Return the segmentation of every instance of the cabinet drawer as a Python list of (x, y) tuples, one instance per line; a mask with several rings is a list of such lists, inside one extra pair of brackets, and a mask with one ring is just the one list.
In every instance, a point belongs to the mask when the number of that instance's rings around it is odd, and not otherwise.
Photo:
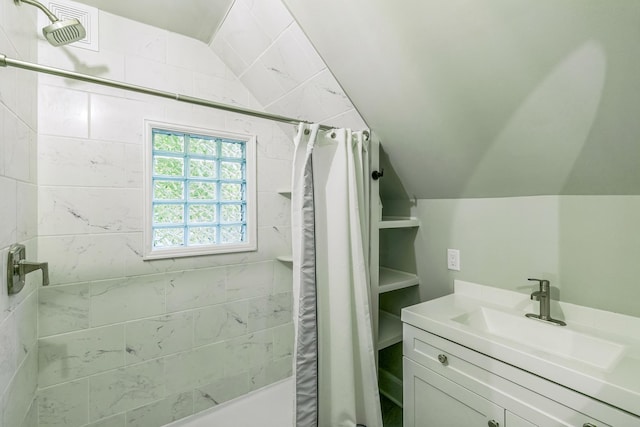
[[(535, 425), (543, 427), (560, 426), (581, 426), (588, 423), (600, 427), (606, 427), (610, 425), (546, 397), (542, 388), (536, 392), (496, 373), (503, 373), (504, 363), (461, 346), (427, 332), (405, 324), (404, 328), (403, 351), (404, 356), (442, 376), (481, 396), (489, 397), (491, 401)], [(517, 369), (519, 377), (514, 377), (517, 380), (533, 375), (507, 365), (507, 371)], [(603, 404), (581, 395), (582, 401), (591, 405), (601, 405)], [(555, 384), (545, 381), (547, 387), (559, 387)], [(584, 411), (590, 406), (578, 406)]]
[(403, 369), (405, 373), (404, 390), (404, 395), (408, 397), (405, 401), (403, 414), (405, 427), (456, 426), (485, 426), (489, 425), (504, 426), (504, 409), (487, 399), (428, 369), (404, 357), (403, 362)]

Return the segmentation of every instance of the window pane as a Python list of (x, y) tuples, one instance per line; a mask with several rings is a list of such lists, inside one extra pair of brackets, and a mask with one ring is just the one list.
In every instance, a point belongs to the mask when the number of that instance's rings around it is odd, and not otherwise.
[(243, 158), (243, 154), (244, 142), (222, 142), (221, 149), (221, 153), (222, 157)]
[(243, 212), (242, 205), (238, 204), (231, 205), (221, 205), (221, 216), (222, 222), (243, 222)]
[(217, 156), (217, 143), (215, 140), (191, 136), (189, 140), (189, 153), (193, 154), (197, 154), (209, 156)]
[(157, 200), (182, 200), (184, 197), (184, 183), (179, 181), (158, 181), (160, 180), (154, 182), (153, 194), (153, 198)]
[(216, 222), (216, 205), (191, 205), (188, 207), (189, 211), (189, 222), (194, 223), (201, 223), (205, 222), (207, 223)]
[(241, 163), (233, 162), (221, 162), (221, 179), (241, 180), (243, 177), (243, 169)]
[(221, 192), (222, 200), (229, 201), (242, 201), (243, 195), (242, 188), (242, 184), (238, 184), (222, 183), (221, 186)]
[(163, 228), (159, 229), (154, 229), (153, 247), (163, 247), (184, 246), (184, 228)]
[(189, 182), (189, 199), (206, 200), (216, 200), (216, 184), (208, 182)]
[(176, 205), (159, 204), (153, 206), (153, 224), (182, 224), (184, 221), (184, 208), (182, 204)]
[(158, 156), (154, 156), (154, 175), (173, 176), (184, 176), (184, 160), (180, 158), (166, 157)]
[(189, 245), (210, 245), (216, 243), (216, 231), (215, 227), (189, 227)]
[(195, 159), (191, 159), (189, 165), (190, 163), (190, 176), (194, 177), (215, 178), (216, 176), (216, 161)]
[(178, 135), (159, 133), (153, 133), (153, 149), (159, 151), (164, 151), (181, 153), (184, 152), (184, 138), (182, 135)]
[(220, 231), (221, 243), (226, 244), (236, 243), (240, 243), (244, 241), (244, 226), (227, 226), (225, 227), (221, 227)]

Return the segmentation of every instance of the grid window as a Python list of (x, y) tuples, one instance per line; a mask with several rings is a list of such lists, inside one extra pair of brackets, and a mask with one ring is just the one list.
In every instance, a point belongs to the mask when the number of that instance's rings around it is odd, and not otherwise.
[(254, 193), (255, 181), (254, 139), (247, 136), (192, 131), (154, 124), (148, 124), (150, 146), (147, 197), (150, 207), (147, 219), (146, 258), (155, 258), (233, 252), (255, 249), (255, 212)]

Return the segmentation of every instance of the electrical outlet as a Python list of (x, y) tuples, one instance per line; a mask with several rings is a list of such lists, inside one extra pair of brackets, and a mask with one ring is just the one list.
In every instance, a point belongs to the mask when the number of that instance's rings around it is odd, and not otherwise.
[(447, 252), (447, 266), (449, 270), (460, 271), (460, 251), (456, 249), (448, 249)]

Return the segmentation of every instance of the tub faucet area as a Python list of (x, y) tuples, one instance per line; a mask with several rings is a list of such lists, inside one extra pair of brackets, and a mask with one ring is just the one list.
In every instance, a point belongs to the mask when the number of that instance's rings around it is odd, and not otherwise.
[(526, 317), (532, 318), (548, 322), (562, 326), (566, 326), (566, 323), (560, 320), (554, 319), (551, 317), (550, 310), (551, 293), (550, 292), (550, 282), (547, 280), (529, 278), (528, 281), (535, 281), (539, 282), (539, 290), (532, 293), (530, 297), (532, 300), (536, 300), (540, 302), (539, 314), (527, 313)]

